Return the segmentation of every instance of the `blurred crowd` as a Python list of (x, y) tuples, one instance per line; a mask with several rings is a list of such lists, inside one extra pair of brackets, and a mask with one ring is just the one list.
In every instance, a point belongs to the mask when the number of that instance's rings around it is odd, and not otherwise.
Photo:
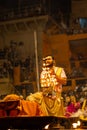
[[(73, 117), (71, 116), (75, 117), (73, 116), (77, 117), (80, 116), (84, 114), (84, 116), (86, 116), (87, 118), (87, 108), (86, 110), (87, 106), (87, 102), (86, 104), (87, 100), (86, 102), (87, 98), (87, 83), (85, 84), (80, 84), (77, 86), (76, 87), (74, 91), (69, 90), (69, 91), (66, 92), (68, 93), (64, 92), (62, 94), (64, 100), (64, 104), (65, 116), (68, 117)], [(85, 105), (84, 103), (85, 101)]]

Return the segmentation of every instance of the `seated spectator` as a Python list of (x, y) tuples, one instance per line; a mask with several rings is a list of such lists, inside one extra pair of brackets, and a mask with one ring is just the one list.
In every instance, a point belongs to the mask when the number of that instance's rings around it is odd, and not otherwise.
[(80, 107), (80, 103), (78, 102), (76, 102), (76, 100), (75, 96), (70, 96), (70, 101), (68, 105), (66, 107), (65, 111), (65, 115), (66, 117), (70, 117), (75, 113), (77, 112)]

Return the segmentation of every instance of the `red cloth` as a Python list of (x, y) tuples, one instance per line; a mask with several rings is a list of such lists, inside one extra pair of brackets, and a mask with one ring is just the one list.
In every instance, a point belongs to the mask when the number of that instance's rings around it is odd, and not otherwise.
[(19, 114), (19, 110), (15, 109), (12, 109), (11, 111), (10, 109), (9, 116), (17, 116)]
[(70, 103), (66, 108), (65, 116), (68, 117), (70, 117), (73, 113), (77, 112), (77, 111), (80, 107), (80, 103), (78, 101), (77, 103), (73, 104), (75, 103)]
[(5, 110), (0, 109), (0, 117), (8, 116), (7, 115), (7, 114)]

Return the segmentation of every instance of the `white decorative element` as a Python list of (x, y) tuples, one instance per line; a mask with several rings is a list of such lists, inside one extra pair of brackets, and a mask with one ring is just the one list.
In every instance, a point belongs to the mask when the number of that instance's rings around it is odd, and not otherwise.
[(59, 85), (58, 84), (58, 83), (54, 70), (49, 68), (50, 67), (44, 67), (42, 68), (43, 70), (41, 76), (41, 87), (51, 87)]

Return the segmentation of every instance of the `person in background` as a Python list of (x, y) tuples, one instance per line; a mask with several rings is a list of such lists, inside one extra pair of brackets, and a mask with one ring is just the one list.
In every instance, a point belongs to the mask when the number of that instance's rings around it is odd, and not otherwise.
[[(76, 100), (76, 98), (73, 94), (72, 96), (71, 94), (69, 104), (67, 104), (65, 111), (65, 116), (67, 117), (71, 117), (78, 116), (81, 112), (77, 110), (80, 110), (81, 106), (79, 101), (78, 103)], [(79, 112), (79, 113), (78, 114), (78, 112)]]

